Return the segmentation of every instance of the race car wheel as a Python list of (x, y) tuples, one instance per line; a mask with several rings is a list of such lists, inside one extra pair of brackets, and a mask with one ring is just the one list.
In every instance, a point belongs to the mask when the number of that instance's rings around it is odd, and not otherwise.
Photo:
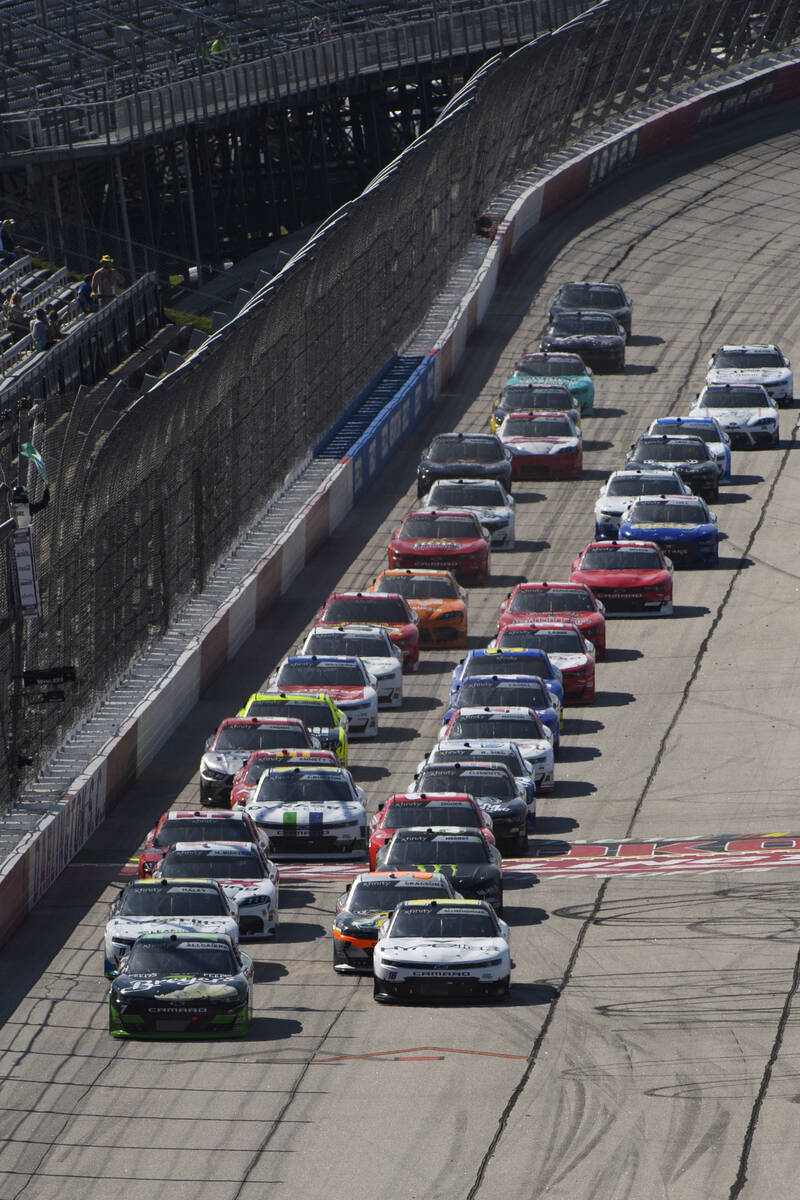
[[(516, 849), (521, 856), (527, 855), (528, 851), (528, 834), (527, 829), (523, 829), (518, 836), (516, 843)], [(535, 829), (535, 817), (533, 818), (528, 818), (528, 828)]]
[(510, 975), (508, 975), (500, 980), (496, 986), (496, 994), (499, 999), (504, 1000), (509, 998), (511, 982), (510, 979)]
[(386, 1003), (390, 1002), (390, 997), (382, 991), (380, 989), (380, 984), (377, 978), (373, 978), (373, 997), (376, 1002), (381, 1003)]
[(496, 911), (497, 916), (502, 918), (504, 911), (503, 892), (501, 889), (498, 905)]

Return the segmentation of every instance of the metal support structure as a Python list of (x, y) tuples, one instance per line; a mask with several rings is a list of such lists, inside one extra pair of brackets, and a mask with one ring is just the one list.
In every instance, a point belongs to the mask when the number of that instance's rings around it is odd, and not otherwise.
[(130, 227), (128, 216), (128, 209), (120, 155), (115, 157), (115, 171), (117, 187), (117, 192), (123, 233), (127, 254), (129, 277), (131, 281), (137, 277), (137, 272), (134, 258)]

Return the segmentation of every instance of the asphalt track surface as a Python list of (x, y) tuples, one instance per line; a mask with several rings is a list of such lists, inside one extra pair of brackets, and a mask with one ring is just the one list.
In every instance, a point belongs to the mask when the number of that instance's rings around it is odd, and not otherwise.
[[(800, 368), (800, 159), (791, 110), (726, 127), (658, 166), (616, 182), (547, 226), (505, 273), (488, 319), (434, 417), (396, 459), (141, 780), (0, 955), (2, 1046), (0, 1200), (104, 1200), (110, 1194), (141, 1200), (166, 1187), (174, 1200), (250, 1200), (301, 1195), (306, 1200), (488, 1200), (500, 1196), (619, 1200), (797, 1196), (798, 933), (797, 869), (699, 871), (627, 877), (536, 877), (536, 858), (505, 882), (516, 968), (508, 1004), (381, 1007), (373, 1003), (370, 979), (337, 976), (331, 969), (330, 924), (339, 884), (335, 879), (283, 880), (279, 938), (252, 947), (257, 962), (256, 1015), (249, 1040), (229, 1044), (117, 1042), (106, 1033), (106, 993), (99, 945), (121, 868), (172, 801), (194, 805), (202, 741), (296, 643), (331, 587), (365, 585), (385, 563), (385, 543), (414, 498), (414, 469), (420, 449), (436, 429), (484, 429), (489, 406), (520, 350), (536, 346), (548, 298), (565, 278), (620, 279), (635, 298), (634, 335), (625, 376), (599, 376), (596, 416), (587, 420), (584, 481), (517, 487), (517, 551), (494, 556), (492, 586), (470, 594), (472, 645), (489, 640), (501, 599), (518, 578), (560, 578), (591, 534), (595, 491), (649, 419), (683, 411), (702, 382), (708, 354), (723, 340), (775, 340)], [(800, 601), (800, 469), (794, 431), (797, 409), (783, 410), (780, 450), (734, 453), (734, 477), (715, 506), (724, 536), (720, 569), (677, 572), (674, 618), (609, 622), (609, 660), (599, 665), (597, 703), (568, 711), (554, 797), (543, 799), (533, 850), (549, 841), (798, 832), (798, 609)], [(374, 804), (406, 784), (436, 734), (455, 652), (427, 652), (401, 711), (381, 717), (380, 739), (353, 749), (353, 770)]]

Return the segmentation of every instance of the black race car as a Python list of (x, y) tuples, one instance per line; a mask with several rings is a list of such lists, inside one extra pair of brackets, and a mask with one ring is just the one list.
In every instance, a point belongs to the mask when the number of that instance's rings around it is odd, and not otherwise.
[(423, 793), (450, 792), (465, 792), (472, 796), (491, 818), (493, 831), (497, 840), (512, 844), (514, 850), (523, 854), (528, 850), (528, 828), (535, 826), (536, 803), (534, 798), (529, 808), (524, 787), (516, 782), (507, 765), (488, 761), (479, 762), (438, 763), (426, 766), (415, 781), (414, 790)]
[(632, 302), (619, 284), (589, 281), (578, 281), (564, 284), (551, 302), (548, 321), (553, 322), (560, 315), (567, 312), (583, 311), (589, 309), (602, 311), (611, 314), (625, 330), (626, 340), (630, 341), (632, 322)]
[(399, 902), (406, 900), (415, 900), (457, 898), (449, 879), (437, 872), (413, 871), (367, 872), (358, 875), (347, 892), (339, 897), (333, 924), (333, 967), (338, 973), (371, 972), (374, 946), (378, 939), (378, 931)]
[(632, 447), (626, 458), (626, 467), (633, 469), (663, 469), (675, 471), (682, 480), (697, 494), (710, 501), (717, 500), (719, 493), (719, 474), (715, 460), (709, 446), (699, 437), (673, 437), (666, 435), (643, 435)]
[(558, 314), (545, 331), (540, 344), (541, 351), (569, 352), (578, 354), (586, 364), (596, 368), (612, 371), (623, 371), (625, 366), (625, 354), (626, 334), (624, 329), (611, 313), (599, 311), (584, 310)]
[(240, 951), (227, 936), (164, 933), (141, 935), (121, 962), (119, 971), (109, 989), (109, 1031), (114, 1037), (177, 1038), (243, 1037), (248, 1033), (252, 1003), (253, 964), (251, 959)]
[(390, 841), (377, 852), (376, 869), (384, 871), (398, 869), (436, 870), (448, 877), (456, 891), (464, 897), (487, 900), (499, 915), (503, 912), (503, 886), (500, 853), (495, 846), (491, 846), (480, 832), (455, 832), (449, 828), (417, 829), (397, 829)]
[(511, 493), (511, 453), (494, 434), (450, 433), (438, 435), (424, 451), (417, 470), (417, 494), (421, 498), (436, 480), (465, 477), (499, 479), (507, 491)]

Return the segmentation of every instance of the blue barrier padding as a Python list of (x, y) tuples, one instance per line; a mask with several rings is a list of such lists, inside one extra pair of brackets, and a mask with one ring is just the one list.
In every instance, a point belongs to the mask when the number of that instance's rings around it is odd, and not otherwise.
[(314, 457), (330, 458), (337, 460), (349, 455), (352, 447), (370, 427), (412, 376), (422, 361), (422, 356), (400, 356), (395, 353), (378, 374), (356, 398), (331, 429), (327, 432), (314, 449)]
[(402, 440), (407, 436), (433, 404), (435, 399), (434, 355), (419, 358), (419, 364), (397, 393), (381, 411), (348, 451), (353, 464), (353, 498), (354, 502), (374, 480)]

